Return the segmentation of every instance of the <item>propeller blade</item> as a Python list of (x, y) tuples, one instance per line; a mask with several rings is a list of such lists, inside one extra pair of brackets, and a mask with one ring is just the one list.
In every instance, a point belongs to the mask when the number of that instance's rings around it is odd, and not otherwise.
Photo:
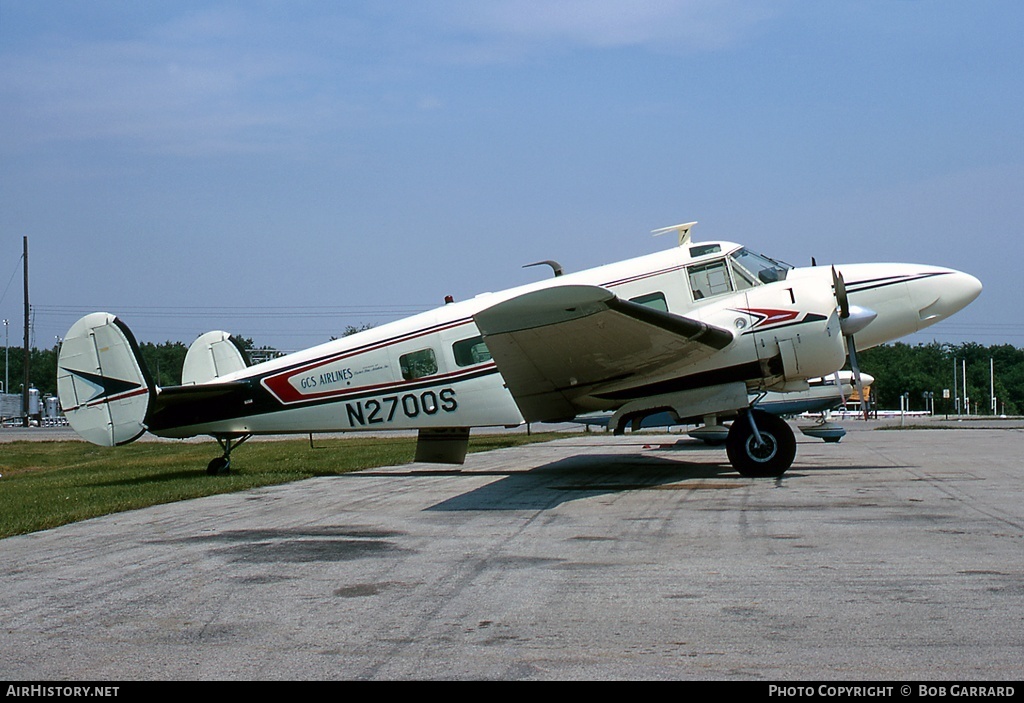
[(848, 335), (846, 338), (851, 368), (860, 401), (861, 409), (864, 419), (868, 420), (868, 410), (866, 400), (864, 394), (864, 388), (856, 354), (856, 347), (853, 335)]
[(843, 388), (844, 387), (840, 376), (839, 370), (836, 370), (833, 375), (834, 383), (839, 391), (842, 405), (845, 406), (846, 402), (846, 397)]
[(850, 309), (849, 302), (844, 280), (842, 274), (836, 271), (833, 265), (832, 274), (835, 294), (840, 311), (840, 319), (845, 319), (849, 317), (850, 313)]
[(868, 409), (864, 393), (864, 388), (856, 354), (855, 333), (861, 330), (877, 317), (877, 313), (870, 309), (850, 305), (848, 295), (842, 274), (833, 265), (832, 273), (835, 295), (839, 308), (841, 328), (847, 344), (847, 349), (864, 419), (868, 420)]

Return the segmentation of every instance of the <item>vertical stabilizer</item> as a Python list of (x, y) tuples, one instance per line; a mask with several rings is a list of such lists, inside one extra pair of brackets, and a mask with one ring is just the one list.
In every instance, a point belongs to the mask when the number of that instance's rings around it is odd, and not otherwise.
[(84, 439), (101, 446), (114, 446), (134, 441), (146, 431), (145, 419), (155, 388), (140, 356), (137, 342), (128, 328), (113, 314), (99, 312), (85, 316), (73, 325), (65, 337), (59, 353), (57, 383), (60, 402), (70, 425)]
[(182, 373), (182, 385), (189, 385), (209, 383), (228, 374), (243, 370), (248, 366), (245, 358), (228, 333), (223, 331), (213, 331), (202, 335), (194, 341), (187, 351), (184, 361)]

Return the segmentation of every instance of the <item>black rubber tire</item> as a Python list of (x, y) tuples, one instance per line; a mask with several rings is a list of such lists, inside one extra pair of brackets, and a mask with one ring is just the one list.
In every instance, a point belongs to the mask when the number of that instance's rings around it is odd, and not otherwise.
[(796, 442), (794, 434), (788, 423), (777, 416), (760, 410), (752, 410), (753, 416), (764, 444), (761, 448), (756, 446), (753, 431), (747, 414), (742, 414), (733, 421), (726, 442), (727, 454), (731, 465), (744, 477), (758, 478), (769, 477), (780, 477), (787, 471), (794, 461), (796, 452)]
[(208, 475), (226, 475), (230, 473), (230, 461), (225, 457), (217, 457), (208, 464), (207, 471)]

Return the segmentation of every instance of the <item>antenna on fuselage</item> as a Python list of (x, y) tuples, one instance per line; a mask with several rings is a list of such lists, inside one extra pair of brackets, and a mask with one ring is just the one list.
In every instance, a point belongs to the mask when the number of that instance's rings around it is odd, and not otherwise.
[(695, 221), (671, 226), (663, 228), (652, 230), (652, 235), (657, 236), (674, 231), (678, 232), (678, 246), (682, 247), (690, 242), (691, 228), (698, 223)]
[(557, 261), (551, 260), (546, 260), (544, 261), (540, 261), (524, 265), (523, 268), (543, 265), (547, 265), (551, 267), (555, 276), (557, 277), (563, 275), (563, 267)]

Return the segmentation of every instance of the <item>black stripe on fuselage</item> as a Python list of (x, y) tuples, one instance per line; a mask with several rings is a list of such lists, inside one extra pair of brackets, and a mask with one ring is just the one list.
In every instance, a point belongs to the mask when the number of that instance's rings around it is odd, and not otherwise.
[(428, 377), (414, 381), (400, 382), (387, 387), (368, 390), (355, 389), (332, 396), (319, 398), (299, 403), (283, 404), (258, 382), (258, 377), (233, 383), (218, 393), (212, 393), (200, 385), (192, 387), (175, 387), (171, 392), (158, 394), (146, 419), (147, 427), (154, 432), (241, 418), (259, 416), (291, 409), (316, 407), (374, 397), (398, 395), (433, 387), (441, 388), (456, 387), (462, 383), (499, 373), (496, 366), (491, 364), (458, 376), (444, 378)]
[(846, 284), (848, 294), (865, 291), (897, 284), (938, 276), (947, 275), (953, 272), (947, 271), (941, 271), (916, 274), (909, 274), (897, 276), (890, 276), (873, 279), (867, 279), (863, 281), (857, 281)]

